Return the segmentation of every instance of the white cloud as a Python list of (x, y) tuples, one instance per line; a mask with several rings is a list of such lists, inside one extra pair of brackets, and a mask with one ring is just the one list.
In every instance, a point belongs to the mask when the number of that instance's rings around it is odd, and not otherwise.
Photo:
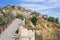
[(59, 2), (60, 0), (20, 0), (18, 1), (27, 2)]
[(44, 2), (46, 0), (21, 0), (24, 2)]
[(60, 2), (52, 4), (45, 6), (47, 5), (35, 4), (21, 4), (19, 5), (29, 9), (34, 10), (43, 10), (55, 8), (60, 7)]
[(60, 0), (49, 0), (46, 2), (59, 2)]
[[(60, 7), (60, 0), (23, 0), (21, 1), (26, 3), (24, 3), (18, 4), (21, 6), (29, 9), (34, 10), (43, 14), (48, 14), (46, 15), (58, 17), (60, 16), (58, 12), (55, 13), (53, 10), (50, 9), (52, 9)], [(25, 2), (35, 2), (33, 3), (29, 3), (29, 4)], [(39, 4), (35, 4), (38, 3), (39, 2)], [(41, 2), (43, 3), (40, 3)], [(44, 11), (45, 10), (47, 11)], [(56, 15), (56, 13), (57, 13), (57, 14)], [(60, 18), (59, 17), (59, 19), (60, 19)]]
[[(57, 12), (57, 11), (56, 12), (51, 9), (58, 8), (60, 7), (60, 0), (22, 0), (23, 3), (19, 4), (19, 5), (28, 9), (34, 10), (43, 14), (47, 14), (48, 16), (54, 16), (54, 17), (58, 17), (59, 19), (60, 20), (59, 16), (60, 17), (60, 12)], [(33, 3), (29, 3), (29, 2), (33, 2)], [(36, 3), (39, 3), (39, 4), (36, 4)], [(19, 0), (20, 1), (20, 0)], [(42, 2), (42, 3), (41, 2)], [(29, 3), (29, 4), (28, 3)]]
[[(60, 7), (60, 0), (47, 0), (49, 1), (43, 0), (44, 1), (40, 0), (22, 0), (25, 2), (35, 2), (36, 3), (27, 4), (28, 3), (23, 3), (19, 4), (19, 5), (28, 9), (34, 10), (38, 12), (41, 10), (53, 9), (56, 8)], [(38, 3), (39, 1), (44, 3), (46, 4), (36, 4), (37, 1)], [(52, 11), (46, 11), (45, 14), (50, 12)], [(47, 2), (44, 2), (45, 1)], [(52, 2), (53, 2), (53, 3), (52, 4)], [(42, 11), (42, 13), (43, 13), (43, 12)]]

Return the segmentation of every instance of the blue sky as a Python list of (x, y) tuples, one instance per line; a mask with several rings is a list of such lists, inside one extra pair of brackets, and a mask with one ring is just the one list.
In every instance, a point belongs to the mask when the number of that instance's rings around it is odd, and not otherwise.
[(10, 5), (18, 5), (28, 9), (30, 9), (34, 11), (40, 12), (42, 14), (46, 14), (50, 16), (58, 17), (60, 20), (60, 0), (0, 0), (0, 7), (5, 6), (9, 4)]

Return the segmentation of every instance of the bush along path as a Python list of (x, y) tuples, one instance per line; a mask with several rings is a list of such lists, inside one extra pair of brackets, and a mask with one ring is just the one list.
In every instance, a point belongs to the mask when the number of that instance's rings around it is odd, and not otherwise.
[(0, 35), (8, 26), (15, 18), (12, 13), (11, 11), (6, 11), (6, 13), (2, 12), (0, 14)]

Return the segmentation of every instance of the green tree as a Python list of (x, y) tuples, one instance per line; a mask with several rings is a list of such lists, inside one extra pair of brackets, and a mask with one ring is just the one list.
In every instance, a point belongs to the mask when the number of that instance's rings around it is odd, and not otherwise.
[(58, 18), (53, 17), (49, 17), (48, 20), (49, 21), (53, 22), (58, 23)]
[(49, 16), (48, 21), (55, 22), (56, 22), (56, 21), (55, 17), (50, 17)]
[(36, 26), (37, 20), (36, 16), (35, 16), (31, 18), (31, 22)]
[(56, 19), (56, 23), (59, 23), (59, 19), (57, 17)]

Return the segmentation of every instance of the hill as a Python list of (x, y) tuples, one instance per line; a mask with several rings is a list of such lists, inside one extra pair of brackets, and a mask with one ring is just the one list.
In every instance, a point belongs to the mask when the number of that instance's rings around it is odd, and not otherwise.
[(60, 24), (58, 24), (54, 22), (49, 22), (48, 20), (48, 16), (47, 15), (43, 15), (40, 13), (26, 9), (22, 7), (14, 5), (15, 6), (6, 5), (8, 6), (6, 6), (1, 9), (0, 8), (0, 12), (6, 12), (7, 10), (11, 11), (14, 15), (15, 16), (18, 14), (22, 14), (25, 18), (25, 26), (28, 30), (29, 29), (35, 30), (36, 38), (36, 40), (60, 40)]

